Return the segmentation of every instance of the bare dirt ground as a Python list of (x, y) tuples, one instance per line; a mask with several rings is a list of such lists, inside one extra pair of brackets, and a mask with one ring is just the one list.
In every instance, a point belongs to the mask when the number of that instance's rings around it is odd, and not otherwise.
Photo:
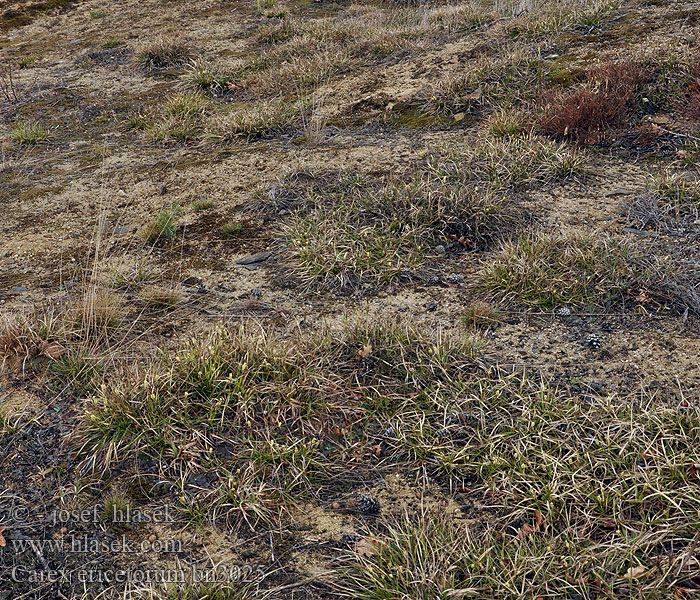
[[(700, 374), (700, 187), (697, 170), (700, 105), (697, 34), (700, 3), (675, 1), (415, 3), (203, 0), (25, 1), (0, 6), (0, 352), (0, 598), (685, 598), (700, 591), (697, 550)], [(113, 518), (128, 507), (146, 516), (123, 524)], [(147, 580), (146, 570), (175, 577), (169, 584)]]

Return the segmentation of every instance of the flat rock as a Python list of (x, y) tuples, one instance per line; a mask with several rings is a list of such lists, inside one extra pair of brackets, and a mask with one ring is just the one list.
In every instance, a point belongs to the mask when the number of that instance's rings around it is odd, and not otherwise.
[(251, 265), (259, 263), (264, 261), (268, 259), (272, 255), (272, 251), (266, 251), (257, 254), (244, 257), (236, 261), (236, 264), (243, 265)]

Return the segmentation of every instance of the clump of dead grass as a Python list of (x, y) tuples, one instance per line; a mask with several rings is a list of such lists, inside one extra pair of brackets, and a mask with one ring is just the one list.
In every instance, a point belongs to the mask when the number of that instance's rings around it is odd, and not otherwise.
[(596, 240), (589, 236), (540, 235), (525, 235), (514, 242), (505, 242), (490, 262), (485, 265), (481, 275), (481, 284), (485, 289), (497, 293), (500, 297), (523, 304), (544, 308), (551, 308), (561, 305), (609, 304), (612, 300), (623, 298), (639, 276), (629, 261), (631, 250), (621, 243), (611, 239)]
[(183, 300), (182, 294), (176, 288), (157, 284), (151, 284), (143, 287), (140, 291), (140, 297), (146, 307), (157, 309), (164, 309), (173, 308)]
[(189, 45), (184, 39), (175, 37), (161, 37), (146, 44), (137, 52), (136, 59), (140, 67), (148, 73), (163, 71), (175, 68), (180, 68), (192, 58), (192, 51)]
[(470, 303), (462, 317), (463, 323), (468, 326), (478, 328), (490, 328), (499, 325), (503, 320), (503, 316), (499, 310), (491, 303), (481, 300), (476, 300)]
[(482, 138), (475, 144), (462, 146), (454, 150), (448, 159), (434, 159), (431, 163), (431, 169), (439, 176), (446, 177), (455, 182), (465, 183), (479, 181), (485, 182), (497, 189), (505, 189), (522, 186), (539, 186), (559, 180), (569, 179), (586, 174), (585, 157), (579, 152), (536, 135), (529, 135), (494, 138)]
[(443, 173), (428, 169), (410, 182), (392, 181), (362, 189), (353, 186), (330, 193), (326, 189), (318, 195), (306, 196), (303, 208), (296, 212), (284, 230), (285, 239), (296, 266), (295, 271), (300, 280), (332, 287), (349, 288), (380, 285), (403, 278), (410, 279), (415, 276), (414, 270), (424, 265), (426, 251), (447, 235), (461, 240), (465, 247), (473, 249), (486, 246), (513, 226), (518, 218), (518, 208), (508, 204), (501, 195), (485, 187), (480, 189), (466, 182), (447, 182)]
[(646, 190), (639, 196), (627, 203), (625, 210), (629, 224), (641, 230), (650, 228), (656, 231), (673, 231), (686, 228), (698, 222), (700, 207), (700, 184), (694, 179), (690, 179), (682, 173), (667, 172), (660, 175), (651, 177)]
[(207, 109), (207, 100), (200, 92), (183, 92), (167, 98), (158, 117), (148, 122), (145, 128), (146, 132), (151, 138), (161, 141), (170, 140), (182, 143), (195, 139), (201, 135), (204, 129), (205, 118)]
[(306, 109), (303, 100), (292, 101), (282, 98), (274, 98), (253, 103), (242, 107), (238, 107), (226, 114), (220, 115), (208, 124), (208, 138), (212, 141), (222, 143), (251, 140), (265, 137), (289, 127), (300, 119), (301, 113)]

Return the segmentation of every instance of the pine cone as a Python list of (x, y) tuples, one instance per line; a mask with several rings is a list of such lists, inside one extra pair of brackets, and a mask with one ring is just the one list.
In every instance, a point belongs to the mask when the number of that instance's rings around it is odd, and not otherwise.
[(375, 497), (369, 496), (365, 494), (360, 494), (357, 503), (357, 508), (360, 513), (365, 514), (378, 514), (380, 510), (380, 506), (379, 502)]
[(351, 547), (362, 538), (355, 532), (343, 532), (340, 539), (340, 545), (344, 547)]
[(585, 345), (590, 348), (597, 350), (601, 348), (601, 341), (599, 336), (595, 333), (590, 333), (585, 339)]

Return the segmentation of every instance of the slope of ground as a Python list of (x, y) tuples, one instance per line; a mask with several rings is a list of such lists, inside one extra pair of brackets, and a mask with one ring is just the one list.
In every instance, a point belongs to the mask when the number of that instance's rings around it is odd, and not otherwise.
[(699, 3), (664, 0), (537, 0), (497, 2), (318, 2), (306, 0), (146, 0), (53, 2), (30, 0), (6, 3), (0, 19), (0, 598), (213, 598), (692, 598), (700, 592), (698, 529), (700, 525), (700, 321), (700, 140)]

